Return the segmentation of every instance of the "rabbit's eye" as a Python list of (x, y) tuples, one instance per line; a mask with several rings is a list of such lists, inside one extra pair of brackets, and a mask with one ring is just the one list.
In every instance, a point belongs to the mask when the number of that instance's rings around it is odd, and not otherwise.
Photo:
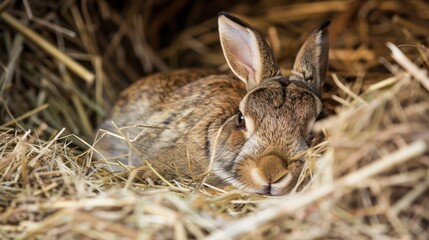
[(237, 128), (245, 130), (246, 128), (246, 124), (245, 119), (241, 112), (239, 112), (237, 119)]

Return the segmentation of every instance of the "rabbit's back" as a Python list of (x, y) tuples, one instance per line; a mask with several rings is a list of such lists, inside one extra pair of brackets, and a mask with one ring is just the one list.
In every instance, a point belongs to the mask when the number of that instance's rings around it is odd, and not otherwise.
[(180, 70), (164, 73), (157, 73), (146, 77), (136, 82), (122, 92), (119, 96), (111, 113), (112, 118), (117, 117), (118, 123), (122, 123), (132, 124), (133, 119), (125, 119), (119, 116), (125, 114), (133, 114), (147, 117), (148, 114), (155, 109), (157, 104), (167, 101), (169, 96), (182, 87), (192, 82), (216, 73), (216, 71), (212, 69), (195, 69), (191, 70)]

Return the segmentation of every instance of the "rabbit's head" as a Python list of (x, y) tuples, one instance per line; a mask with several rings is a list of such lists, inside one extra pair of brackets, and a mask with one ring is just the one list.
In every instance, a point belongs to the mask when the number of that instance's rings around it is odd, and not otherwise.
[(300, 153), (308, 148), (307, 142), (309, 133), (315, 120), (322, 108), (320, 97), (321, 87), (326, 77), (329, 45), (326, 27), (329, 24), (324, 24), (310, 35), (301, 48), (296, 58), (293, 68), (292, 75), (286, 77), (282, 75), (269, 46), (258, 32), (252, 27), (243, 21), (225, 13), (221, 13), (218, 20), (221, 45), (228, 64), (233, 73), (246, 84), (247, 93), (240, 103), (237, 114), (227, 119), (218, 132), (216, 140), (212, 150), (213, 158), (213, 171), (221, 178), (235, 186), (250, 192), (272, 195), (282, 195), (293, 189), (303, 168), (305, 161), (304, 157), (299, 157)]

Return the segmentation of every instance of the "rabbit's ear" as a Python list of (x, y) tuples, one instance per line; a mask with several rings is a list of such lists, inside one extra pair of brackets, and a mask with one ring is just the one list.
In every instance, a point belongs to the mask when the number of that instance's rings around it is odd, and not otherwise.
[(280, 72), (271, 50), (268, 45), (258, 32), (252, 27), (243, 21), (222, 11), (219, 15), (218, 19), (220, 39), (224, 55), (230, 68), (238, 78), (245, 82), (248, 90), (252, 89), (259, 85), (263, 80), (280, 74)]
[(329, 40), (327, 28), (329, 20), (321, 25), (321, 27), (312, 33), (305, 42), (299, 51), (294, 64), (291, 79), (302, 80), (308, 82), (310, 87), (311, 87), (319, 97), (321, 93), (321, 87), (325, 80), (327, 72), (328, 64)]

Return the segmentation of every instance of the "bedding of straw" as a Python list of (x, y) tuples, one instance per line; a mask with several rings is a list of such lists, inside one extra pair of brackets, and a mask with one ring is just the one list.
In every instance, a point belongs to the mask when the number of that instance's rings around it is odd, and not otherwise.
[[(347, 1), (255, 0), (251, 1), (159, 0), (138, 1), (76, 0), (46, 1), (0, 1), (0, 239), (273, 239), (303, 239), (324, 238), (347, 239), (429, 239), (429, 79), (427, 71), (429, 67), (429, 3), (423, 0)], [(104, 118), (119, 91), (137, 79), (153, 72), (189, 67), (209, 66), (226, 68), (218, 40), (216, 13), (223, 10), (235, 13), (263, 32), (287, 74), (298, 48), (309, 32), (326, 19), (331, 19), (330, 34), (331, 43), (329, 76), (325, 86), (324, 101), (327, 116), (315, 124), (315, 131), (325, 132), (327, 138), (308, 152), (308, 169), (313, 177), (303, 191), (282, 197), (267, 197), (249, 194), (231, 188), (219, 189), (206, 185), (202, 187), (188, 180), (163, 182), (158, 179), (141, 179), (136, 168), (127, 172), (112, 173), (96, 168), (91, 147), (97, 124)]]

